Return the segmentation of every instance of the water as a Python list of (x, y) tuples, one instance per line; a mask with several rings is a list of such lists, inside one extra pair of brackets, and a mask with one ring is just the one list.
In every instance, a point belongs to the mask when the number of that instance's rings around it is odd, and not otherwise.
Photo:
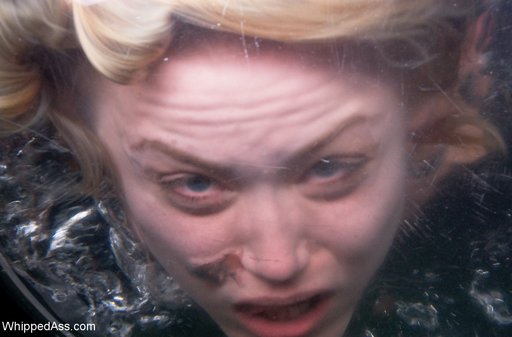
[[(37, 296), (41, 303), (64, 321), (94, 322), (97, 326), (97, 336), (155, 336), (164, 331), (177, 336), (218, 336), (222, 335), (208, 317), (160, 267), (146, 256), (124, 227), (124, 217), (115, 200), (97, 200), (70, 192), (79, 179), (76, 164), (70, 153), (55, 140), (52, 131), (47, 129), (42, 133), (26, 133), (0, 142), (0, 252)], [(512, 179), (510, 158), (462, 170), (439, 190), (437, 197), (406, 220), (408, 230), (401, 233), (388, 258), (370, 286), (355, 315), (347, 337), (512, 337)], [(512, 116), (511, 109), (512, 65), (510, 15), (498, 15), (498, 35), (489, 72), (496, 76), (495, 94), (487, 103), (485, 115), (503, 128), (506, 144), (512, 144)], [(249, 62), (252, 38), (242, 36), (245, 57)], [(432, 170), (433, 163), (426, 160), (424, 170)], [(512, 5), (503, 3), (501, 11), (509, 11)], [(254, 50), (260, 49), (259, 40), (254, 39)]]

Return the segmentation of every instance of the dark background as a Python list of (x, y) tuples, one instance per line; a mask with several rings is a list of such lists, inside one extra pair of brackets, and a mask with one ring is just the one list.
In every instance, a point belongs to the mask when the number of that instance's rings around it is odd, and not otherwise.
[(17, 288), (10, 280), (7, 276), (4, 270), (0, 266), (0, 302), (2, 308), (0, 312), (0, 336), (23, 336), (60, 337), (61, 334), (54, 332), (44, 332), (24, 333), (21, 331), (5, 331), (1, 325), (1, 324), (6, 322), (29, 323), (47, 323), (46, 319), (42, 317), (24, 297)]

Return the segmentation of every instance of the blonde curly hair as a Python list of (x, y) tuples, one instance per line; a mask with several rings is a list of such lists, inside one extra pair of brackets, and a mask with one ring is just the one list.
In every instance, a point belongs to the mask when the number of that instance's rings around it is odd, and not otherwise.
[[(478, 115), (478, 102), (469, 104), (458, 93), (461, 78), (460, 67), (468, 24), (482, 9), (479, 0), (336, 0), (307, 0), (294, 2), (282, 0), (61, 0), (2, 0), (0, 4), (0, 114), (1, 132), (12, 133), (31, 126), (43, 118), (48, 118), (77, 155), (84, 177), (84, 187), (95, 192), (110, 170), (101, 151), (102, 146), (84, 121), (80, 104), (87, 105), (87, 96), (80, 85), (81, 74), (90, 70), (89, 64), (99, 73), (117, 83), (128, 84), (141, 79), (154, 63), (173, 47), (173, 36), (179, 33), (179, 27), (190, 25), (213, 31), (220, 31), (289, 43), (361, 41), (375, 46), (375, 50), (404, 76), (404, 88), (412, 94), (404, 95), (404, 101), (416, 110), (430, 105), (421, 103), (428, 97), (430, 102), (441, 99), (450, 103), (444, 105), (448, 112), (442, 116), (444, 123), (429, 123), (435, 126), (435, 133), (422, 130), (416, 140), (431, 145), (444, 144), (460, 152), (461, 145), (472, 147), (473, 154), (453, 161), (468, 162), (504, 146), (496, 130)], [(406, 60), (401, 60), (404, 51), (415, 56)], [(477, 131), (468, 131), (467, 125), (475, 126)]]

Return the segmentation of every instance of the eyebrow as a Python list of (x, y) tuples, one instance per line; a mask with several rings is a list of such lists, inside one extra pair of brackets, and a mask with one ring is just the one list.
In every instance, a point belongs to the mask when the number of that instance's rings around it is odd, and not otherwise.
[(144, 152), (148, 150), (155, 151), (163, 154), (176, 161), (209, 171), (218, 174), (231, 176), (235, 175), (233, 166), (244, 167), (250, 167), (275, 170), (289, 170), (294, 164), (299, 163), (312, 156), (311, 154), (324, 147), (330, 143), (344, 131), (357, 125), (362, 124), (372, 118), (367, 116), (354, 116), (344, 121), (309, 144), (300, 149), (289, 158), (284, 161), (282, 165), (267, 165), (263, 166), (237, 161), (232, 161), (226, 165), (226, 163), (219, 163), (201, 158), (171, 146), (159, 140), (144, 139), (128, 148), (134, 152)]

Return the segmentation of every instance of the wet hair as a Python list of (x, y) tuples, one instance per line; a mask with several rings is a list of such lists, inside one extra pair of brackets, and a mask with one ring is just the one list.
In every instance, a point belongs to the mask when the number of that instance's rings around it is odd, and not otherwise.
[(77, 156), (83, 175), (83, 188), (97, 194), (111, 167), (105, 164), (104, 150), (85, 120), (84, 111), (91, 107), (91, 94), (81, 83), (92, 70), (119, 84), (129, 84), (141, 80), (155, 62), (169, 51), (186, 27), (197, 27), (210, 32), (223, 32), (289, 43), (328, 43), (360, 45), (370, 49), (391, 68), (395, 69), (404, 88), (403, 99), (409, 110), (422, 112), (421, 123), (411, 137), (415, 143), (424, 145), (411, 150), (411, 157), (425, 158), (442, 146), (444, 169), (458, 163), (472, 162), (503, 147), (499, 133), (478, 114), (482, 99), (468, 99), (467, 76), (486, 77), (482, 65), (472, 72), (465, 70), (469, 24), (486, 8), (479, 0), (388, 0), (346, 0), (332, 1), (310, 0), (293, 3), (274, 0), (239, 0), (230, 2), (217, 0), (110, 0), (106, 1), (74, 0), (5, 0), (0, 3), (0, 114), (1, 132), (11, 133), (35, 126), (39, 120), (49, 119)]

